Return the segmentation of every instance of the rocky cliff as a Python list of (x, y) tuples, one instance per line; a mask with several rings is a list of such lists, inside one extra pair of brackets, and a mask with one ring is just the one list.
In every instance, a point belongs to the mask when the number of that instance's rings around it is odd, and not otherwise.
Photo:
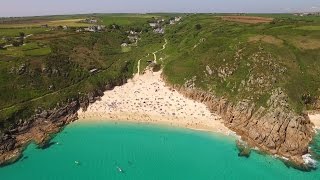
[(220, 115), (224, 121), (225, 125), (243, 138), (241, 139), (245, 141), (252, 147), (257, 147), (266, 153), (279, 155), (289, 159), (289, 160), (295, 167), (303, 169), (308, 169), (303, 160), (302, 155), (308, 153), (308, 147), (314, 135), (313, 125), (307, 115), (299, 115), (295, 113), (290, 108), (286, 94), (280, 89), (273, 90), (272, 95), (268, 101), (266, 107), (256, 107), (256, 105), (248, 100), (244, 100), (236, 103), (231, 102), (224, 98), (217, 97), (211, 93), (206, 92), (193, 88), (189, 88), (178, 86), (174, 86), (172, 87), (187, 97), (206, 104), (211, 111)]
[(81, 108), (86, 109), (90, 103), (93, 103), (97, 100), (103, 95), (103, 91), (112, 89), (113, 87), (122, 85), (128, 81), (125, 79), (119, 79), (109, 83), (102, 89), (91, 92), (84, 96), (76, 100), (71, 101), (64, 106), (55, 108), (51, 110), (37, 110), (36, 114), (28, 119), (20, 120), (13, 125), (8, 129), (2, 132), (0, 130), (0, 166), (6, 165), (12, 163), (16, 161), (20, 158), (25, 147), (33, 140), (39, 147), (46, 147), (48, 144), (52, 136), (57, 133), (68, 124), (73, 121), (77, 119), (77, 111)]
[[(236, 103), (231, 102), (224, 98), (217, 97), (211, 93), (202, 91), (194, 88), (187, 88), (179, 86), (171, 86), (175, 89), (187, 97), (206, 104), (211, 111), (220, 115), (224, 121), (224, 124), (239, 135), (252, 147), (256, 147), (268, 153), (280, 155), (287, 158), (296, 165), (301, 168), (309, 168), (304, 165), (302, 155), (308, 153), (308, 146), (314, 134), (313, 125), (310, 121), (307, 115), (299, 115), (295, 113), (290, 108), (286, 94), (280, 89), (273, 90), (272, 95), (269, 100), (266, 107), (257, 107), (247, 99)], [(29, 119), (19, 121), (10, 129), (0, 134), (0, 166), (15, 161), (20, 157), (23, 150), (28, 143), (33, 140), (41, 147), (45, 146), (50, 139), (50, 135), (58, 132), (67, 124), (77, 119), (77, 112), (80, 107), (86, 109), (90, 103), (92, 103), (99, 99), (103, 94), (102, 90), (97, 90), (78, 100), (73, 101), (62, 107), (51, 110), (45, 110), (41, 111)], [(127, 80), (121, 80), (114, 83), (110, 83), (103, 90), (110, 90), (115, 86), (124, 84)]]
[(65, 106), (55, 110), (45, 110), (40, 113), (35, 115), (31, 118), (26, 120), (21, 120), (16, 123), (13, 127), (2, 134), (0, 138), (0, 165), (13, 162), (20, 158), (21, 153), (27, 144), (33, 140), (36, 143), (40, 146), (44, 146), (48, 141), (50, 139), (50, 135), (59, 132), (62, 127), (76, 119), (76, 113), (79, 108), (79, 101), (74, 101), (69, 104)]

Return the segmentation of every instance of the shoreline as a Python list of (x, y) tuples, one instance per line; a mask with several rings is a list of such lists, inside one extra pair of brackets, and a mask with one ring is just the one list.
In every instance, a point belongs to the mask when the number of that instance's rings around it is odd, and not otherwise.
[(142, 75), (137, 74), (124, 85), (115, 87), (113, 90), (105, 91), (101, 99), (92, 104), (91, 103), (85, 112), (81, 108), (78, 112), (78, 118), (77, 122), (124, 122), (166, 125), (168, 126), (184, 128), (201, 131), (213, 132), (229, 136), (230, 134), (235, 135), (235, 133), (226, 127), (223, 123), (221, 117), (216, 114), (210, 112), (206, 105), (187, 98), (170, 87), (167, 87), (161, 77), (162, 71), (154, 72), (148, 70)]
[(309, 113), (308, 116), (310, 119), (310, 120), (314, 125), (314, 129), (316, 130), (320, 130), (320, 114), (318, 113)]
[(141, 115), (124, 115), (120, 116), (114, 115), (112, 116), (118, 118), (111, 118), (110, 116), (96, 115), (89, 116), (85, 118), (83, 117), (80, 118), (76, 121), (75, 122), (79, 124), (92, 123), (122, 123), (139, 124), (159, 126), (164, 126), (170, 128), (178, 128), (204, 132), (213, 133), (225, 136), (231, 136), (236, 137), (240, 137), (233, 132), (225, 127), (222, 127), (221, 124), (220, 120), (213, 120), (212, 122), (206, 121), (208, 122), (196, 123), (191, 123), (190, 124), (188, 120), (183, 120), (171, 121), (176, 118), (171, 118), (163, 119), (159, 120), (160, 117), (152, 117), (152, 119), (140, 118), (143, 116)]
[[(140, 75), (137, 74), (124, 85), (115, 87), (113, 90), (105, 91), (103, 96), (99, 100), (94, 103), (89, 105), (88, 109), (84, 112), (81, 108), (78, 112), (78, 122), (126, 122), (168, 125), (174, 127), (217, 133), (227, 136), (231, 135), (240, 139), (242, 138), (224, 125), (221, 116), (211, 112), (208, 107), (204, 104), (188, 98), (181, 94), (173, 88), (167, 86), (161, 77), (162, 71), (154, 72), (147, 70), (144, 74)], [(281, 154), (277, 154), (284, 159), (288, 159), (290, 162), (294, 162), (296, 168), (305, 169), (309, 160), (302, 157), (291, 157)], [(261, 151), (269, 153), (267, 149), (262, 148)]]

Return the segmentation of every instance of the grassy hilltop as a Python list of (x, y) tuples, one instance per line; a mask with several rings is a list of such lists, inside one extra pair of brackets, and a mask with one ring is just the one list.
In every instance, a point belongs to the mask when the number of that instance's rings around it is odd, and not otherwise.
[(193, 86), (208, 91), (214, 92), (216, 95), (225, 97), (234, 102), (245, 99), (255, 102), (257, 106), (264, 106), (269, 98), (273, 89), (281, 87), (289, 97), (289, 103), (294, 111), (300, 113), (305, 110), (319, 108), (320, 84), (320, 16), (300, 17), (286, 14), (282, 15), (252, 15), (246, 16), (212, 15), (203, 14), (201, 15), (192, 15), (186, 16), (180, 24), (171, 27), (167, 29), (166, 36), (169, 42), (165, 53), (169, 56), (165, 60), (164, 72), (170, 82), (174, 84), (189, 86)]
[[(227, 98), (234, 102), (245, 99), (251, 100), (258, 106), (264, 106), (269, 98), (273, 89), (281, 87), (288, 96), (292, 109), (299, 113), (305, 110), (319, 108), (320, 84), (320, 18), (315, 16), (305, 17), (300, 17), (287, 14), (256, 14), (245, 16), (234, 16), (223, 14), (211, 14), (183, 15), (183, 20), (175, 25), (167, 25), (165, 36), (153, 33), (148, 23), (155, 18), (163, 18), (167, 20), (176, 15), (164, 14), (143, 15), (131, 14), (96, 14), (90, 15), (59, 16), (0, 19), (0, 45), (11, 44), (19, 44), (15, 46), (9, 46), (0, 50), (0, 127), (3, 128), (11, 125), (14, 121), (33, 115), (37, 109), (53, 108), (104, 86), (108, 83), (123, 78), (131, 77), (136, 70), (137, 62), (141, 58), (141, 68), (146, 67), (148, 60), (153, 59), (151, 52), (160, 49), (166, 38), (169, 42), (165, 50), (158, 53), (164, 68), (164, 72), (170, 83), (199, 88)], [(93, 33), (89, 32), (76, 32), (77, 29), (94, 25), (103, 25), (107, 27), (107, 31)], [(130, 30), (142, 32), (139, 36), (139, 42), (130, 44), (127, 36)], [(83, 20), (93, 18), (98, 21), (92, 24)], [(129, 43), (129, 47), (120, 47), (124, 42)], [(23, 46), (21, 36), (28, 37), (23, 39)], [(65, 25), (69, 29), (62, 29)]]
[[(77, 16), (61, 16), (45, 17), (23, 18), (0, 19), (0, 44), (4, 48), (0, 49), (0, 130), (9, 126), (21, 118), (28, 118), (38, 110), (51, 109), (64, 104), (73, 99), (77, 99), (87, 94), (103, 87), (110, 82), (114, 82), (131, 77), (136, 70), (137, 60), (145, 56), (156, 49), (160, 48), (163, 40), (163, 36), (155, 34), (150, 30), (147, 21), (152, 18), (148, 16), (129, 15), (81, 15)], [(128, 41), (128, 32), (134, 27), (140, 27), (144, 32), (139, 35), (140, 40), (136, 43), (130, 44), (125, 51), (121, 44)], [(82, 28), (96, 25), (106, 25), (106, 30), (99, 32), (76, 32), (77, 28)], [(83, 19), (92, 17), (98, 21), (93, 24), (83, 22)], [(130, 16), (130, 21), (122, 21), (128, 16)], [(63, 29), (63, 26), (67, 26), (67, 29)]]
[[(188, 97), (206, 104), (209, 109), (218, 113), (227, 127), (237, 133), (250, 146), (257, 147), (263, 151), (285, 157), (301, 169), (309, 169), (304, 164), (302, 156), (309, 152), (308, 147), (314, 135), (313, 124), (305, 115), (306, 110), (320, 110), (320, 17), (315, 15), (301, 17), (288, 14), (242, 14), (238, 15), (226, 14), (139, 14), (93, 14), (89, 15), (56, 16), (21, 18), (0, 18), (0, 165), (19, 156), (27, 141), (35, 140), (40, 146), (45, 146), (49, 139), (49, 134), (58, 132), (63, 126), (76, 118), (76, 113), (79, 107), (85, 107), (102, 95), (102, 91), (122, 84), (137, 71), (142, 72), (149, 64), (155, 72), (163, 68), (163, 75), (170, 84), (196, 90), (176, 89)], [(247, 150), (241, 150), (240, 154), (248, 154)]]

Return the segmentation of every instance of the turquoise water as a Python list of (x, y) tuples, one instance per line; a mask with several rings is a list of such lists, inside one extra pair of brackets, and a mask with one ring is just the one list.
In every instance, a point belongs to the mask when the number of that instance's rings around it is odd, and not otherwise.
[[(163, 127), (146, 125), (109, 123), (103, 124), (83, 124), (75, 123), (67, 127), (52, 140), (53, 145), (46, 149), (37, 149), (35, 145), (31, 144), (24, 153), (24, 157), (16, 163), (12, 165), (0, 168), (0, 180), (20, 180), (24, 179), (47, 180), (85, 180), (98, 179), (123, 180), (121, 179), (148, 180), (160, 179), (169, 180), (183, 180), (190, 179), (194, 180), (221, 179), (298, 179), (296, 180), (320, 179), (320, 170), (305, 172), (286, 167), (282, 162), (269, 156), (252, 153), (249, 158), (238, 157), (234, 139), (204, 132), (180, 129), (172, 129)], [(124, 172), (120, 173), (117, 167), (120, 167)], [(76, 160), (80, 164), (75, 164)]]

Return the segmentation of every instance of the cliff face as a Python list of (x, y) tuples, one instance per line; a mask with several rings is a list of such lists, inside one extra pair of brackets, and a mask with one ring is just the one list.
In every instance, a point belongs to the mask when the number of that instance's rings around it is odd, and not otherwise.
[[(251, 146), (255, 146), (266, 152), (283, 156), (289, 159), (297, 165), (303, 167), (303, 161), (302, 156), (308, 152), (308, 146), (314, 134), (313, 126), (308, 117), (299, 115), (293, 112), (289, 107), (287, 97), (279, 88), (273, 91), (266, 108), (262, 107), (256, 108), (254, 104), (249, 101), (244, 100), (237, 103), (231, 103), (226, 99), (217, 97), (207, 92), (202, 91), (190, 88), (179, 87), (174, 88), (187, 97), (206, 104), (211, 111), (220, 115), (224, 121), (224, 124), (239, 135)], [(77, 112), (80, 107), (86, 109), (90, 103), (95, 102), (99, 97), (103, 95), (103, 91), (99, 90), (88, 94), (85, 98), (74, 101), (63, 107), (52, 110), (44, 111), (40, 112), (28, 120), (21, 120), (12, 128), (0, 135), (0, 165), (16, 161), (20, 156), (25, 146), (33, 139), (42, 148), (50, 139), (50, 135), (59, 132), (63, 127), (77, 118)], [(104, 90), (111, 90), (114, 86), (124, 84), (127, 80), (121, 80), (106, 86)]]
[(15, 124), (9, 129), (3, 132), (0, 131), (0, 166), (3, 165), (9, 164), (18, 160), (21, 156), (22, 152), (28, 143), (34, 141), (40, 147), (46, 147), (51, 138), (51, 135), (57, 133), (68, 124), (77, 119), (77, 111), (81, 108), (86, 109), (90, 103), (93, 103), (97, 100), (102, 96), (104, 90), (109, 90), (116, 86), (120, 86), (128, 81), (125, 79), (120, 79), (106, 85), (103, 90), (97, 90), (93, 92), (89, 93), (85, 96), (76, 100), (72, 101), (66, 105), (62, 107), (51, 110), (43, 110), (39, 112), (31, 118), (19, 121)]
[(187, 97), (206, 104), (211, 111), (220, 115), (224, 121), (225, 125), (243, 138), (250, 146), (259, 148), (267, 153), (280, 155), (287, 158), (296, 165), (301, 168), (308, 168), (303, 165), (304, 162), (302, 156), (308, 152), (308, 146), (311, 141), (314, 134), (313, 126), (308, 117), (299, 115), (290, 110), (287, 100), (287, 96), (279, 89), (274, 90), (267, 104), (267, 108), (261, 107), (256, 109), (255, 105), (246, 100), (236, 103), (232, 103), (225, 99), (216, 97), (209, 93), (193, 89), (181, 87), (173, 87), (176, 89)]
[(0, 138), (0, 165), (13, 162), (17, 160), (20, 156), (22, 151), (29, 142), (33, 139), (40, 147), (45, 146), (49, 139), (50, 139), (50, 135), (58, 132), (67, 124), (71, 122), (77, 118), (76, 113), (79, 108), (79, 101), (74, 101), (70, 103), (70, 104), (56, 110), (44, 111), (27, 120), (23, 121), (19, 121), (13, 128), (2, 134)]

